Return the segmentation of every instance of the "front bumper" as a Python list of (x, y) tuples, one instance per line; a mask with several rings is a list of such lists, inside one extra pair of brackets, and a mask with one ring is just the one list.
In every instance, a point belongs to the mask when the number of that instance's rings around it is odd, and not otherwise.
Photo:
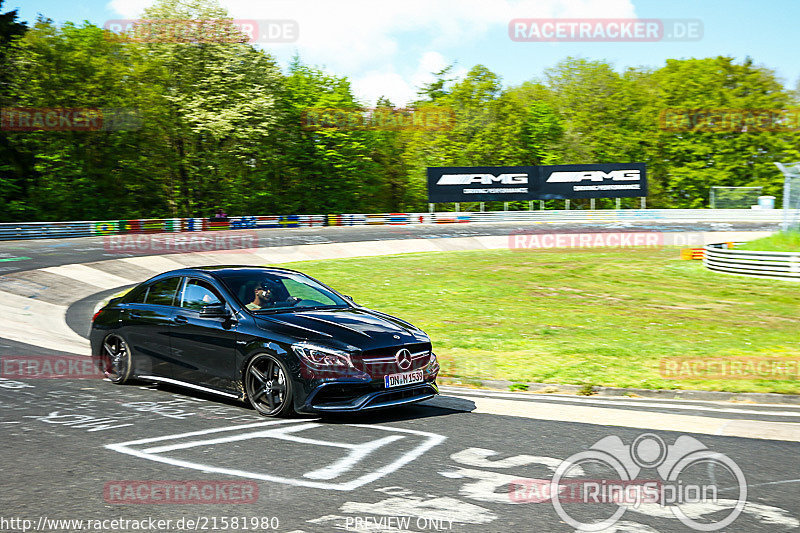
[(435, 380), (394, 388), (383, 388), (382, 383), (379, 388), (373, 384), (364, 384), (333, 382), (325, 383), (314, 389), (307, 397), (300, 411), (311, 413), (336, 412), (352, 412), (393, 407), (423, 401), (434, 397), (439, 392)]

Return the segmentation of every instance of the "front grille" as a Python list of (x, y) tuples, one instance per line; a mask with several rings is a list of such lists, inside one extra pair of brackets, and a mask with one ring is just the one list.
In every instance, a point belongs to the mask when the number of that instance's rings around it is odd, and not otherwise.
[[(360, 356), (356, 356), (352, 358), (353, 365), (358, 369), (365, 372), (374, 378), (381, 378), (386, 375), (406, 372), (421, 369), (428, 365), (431, 358), (430, 343), (417, 343), (365, 351)], [(404, 347), (410, 351), (412, 356), (411, 365), (407, 368), (400, 368), (395, 357), (397, 352)]]

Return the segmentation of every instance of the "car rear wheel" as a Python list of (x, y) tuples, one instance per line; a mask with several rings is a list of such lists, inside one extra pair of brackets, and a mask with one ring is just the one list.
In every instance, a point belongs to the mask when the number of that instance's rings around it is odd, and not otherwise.
[(260, 354), (252, 358), (248, 364), (243, 378), (246, 394), (249, 402), (259, 414), (272, 417), (287, 416), (293, 413), (293, 389), (288, 369), (283, 361), (270, 354)]
[(129, 380), (131, 372), (132, 366), (131, 352), (126, 343), (120, 336), (112, 334), (105, 338), (102, 346), (99, 360), (100, 364), (100, 369), (103, 373), (105, 377), (114, 383), (121, 384)]

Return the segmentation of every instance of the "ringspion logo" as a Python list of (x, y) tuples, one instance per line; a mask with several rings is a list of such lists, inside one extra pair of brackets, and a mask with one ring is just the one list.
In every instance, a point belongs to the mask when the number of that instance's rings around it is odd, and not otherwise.
[[(737, 519), (744, 509), (747, 499), (747, 482), (741, 468), (727, 455), (711, 450), (694, 437), (682, 435), (669, 445), (660, 436), (650, 433), (639, 434), (629, 445), (616, 435), (605, 437), (594, 443), (588, 450), (576, 453), (564, 460), (556, 469), (548, 488), (544, 483), (521, 480), (510, 483), (509, 499), (513, 502), (551, 502), (560, 518), (578, 531), (603, 531), (617, 523), (629, 509), (654, 504), (668, 511), (684, 525), (697, 531), (716, 531), (727, 527)], [(702, 507), (718, 510), (711, 519), (701, 519), (701, 513), (693, 512)], [(593, 504), (594, 516), (587, 516), (585, 504)], [(609, 473), (608, 477), (597, 477), (598, 472)], [(651, 478), (648, 472), (656, 472), (658, 479)], [(587, 479), (589, 471), (593, 475)]]

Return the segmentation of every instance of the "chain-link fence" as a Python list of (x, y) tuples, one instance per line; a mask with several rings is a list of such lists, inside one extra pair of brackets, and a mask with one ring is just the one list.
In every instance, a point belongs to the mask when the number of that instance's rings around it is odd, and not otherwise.
[(783, 213), (782, 230), (787, 231), (792, 230), (796, 231), (800, 230), (800, 162), (790, 163), (784, 164), (775, 162), (776, 166), (782, 171), (785, 177), (783, 201)]
[(758, 186), (752, 187), (736, 187), (712, 186), (710, 190), (709, 201), (711, 209), (750, 209), (752, 205), (757, 205), (759, 196), (762, 194), (762, 187)]

